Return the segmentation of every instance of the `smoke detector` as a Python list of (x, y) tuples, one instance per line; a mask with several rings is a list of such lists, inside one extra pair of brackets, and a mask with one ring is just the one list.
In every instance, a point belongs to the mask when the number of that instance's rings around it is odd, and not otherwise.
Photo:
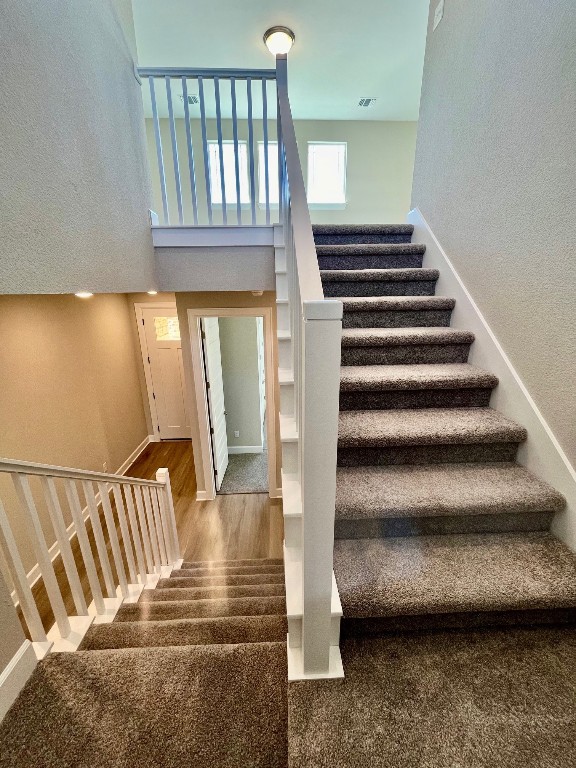
[(374, 97), (364, 97), (359, 99), (358, 106), (361, 107), (365, 107), (365, 108), (373, 106), (377, 99)]
[[(199, 103), (199, 99), (197, 95), (194, 95), (188, 94), (187, 98), (188, 104), (189, 105), (195, 105)], [(183, 103), (184, 101), (184, 95), (182, 94), (180, 95), (180, 99)]]

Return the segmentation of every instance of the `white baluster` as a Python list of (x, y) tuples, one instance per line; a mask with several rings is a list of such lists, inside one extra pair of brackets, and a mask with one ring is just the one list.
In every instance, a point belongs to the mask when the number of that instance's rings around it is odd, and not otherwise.
[(248, 76), (247, 81), (248, 123), (248, 142), (249, 164), (250, 191), (251, 211), (252, 217), (251, 221), (253, 226), (256, 225), (256, 196), (255, 173), (254, 148), (253, 104), (252, 99), (252, 89), (251, 84), (252, 80)]
[[(114, 562), (119, 584), (120, 591), (123, 598), (128, 597), (128, 586), (119, 539), (117, 534), (115, 521), (110, 502), (107, 484), (102, 482), (97, 484), (102, 507), (104, 514)], [(84, 491), (93, 495), (93, 488), (90, 482), (90, 488)]]
[(145, 557), (146, 561), (147, 573), (152, 574), (155, 570), (153, 557), (151, 550), (151, 538), (146, 521), (143, 496), (142, 491), (142, 486), (136, 485), (134, 488), (134, 492), (139, 523), (142, 536)]
[(214, 86), (216, 113), (217, 136), (220, 168), (220, 180), (222, 203), (222, 210), (223, 224), (227, 225), (227, 203), (225, 181), (223, 147), (222, 131), (221, 112), (219, 81), (218, 77), (214, 77)]
[(76, 485), (74, 481), (70, 479), (65, 479), (64, 484), (65, 490), (84, 564), (94, 603), (94, 608), (97, 615), (105, 614), (106, 609), (101, 587), (93, 555), (88, 536)]
[(88, 615), (88, 609), (74, 558), (54, 480), (54, 478), (43, 476), (41, 481), (47, 505), (56, 536), (62, 560), (67, 576), (76, 609), (78, 615)]
[(131, 583), (135, 584), (137, 581), (136, 569), (130, 534), (127, 523), (125, 508), (119, 484), (115, 483), (112, 486), (116, 510), (122, 536), (124, 551), (128, 567), (129, 578)]
[(158, 492), (156, 487), (149, 487), (154, 512), (154, 516), (160, 552), (161, 561), (164, 566), (169, 565), (169, 547), (166, 546), (166, 533), (161, 514), (161, 511), (158, 499)]
[(162, 558), (159, 544), (160, 540), (160, 536), (157, 530), (154, 515), (152, 501), (151, 491), (150, 487), (143, 487), (142, 492), (145, 504), (148, 527), (150, 533), (154, 562), (154, 568), (155, 572), (160, 573), (162, 562)]
[(181, 559), (179, 539), (172, 494), (169, 472), (167, 468), (161, 468), (157, 470), (156, 478), (159, 482), (163, 483), (164, 487), (160, 492), (160, 497), (165, 508), (165, 512), (167, 523), (167, 527), (170, 533), (172, 557), (173, 563)]
[(148, 77), (149, 83), (151, 99), (153, 121), (157, 154), (157, 158), (160, 181), (161, 192), (163, 205), (164, 222), (165, 226), (170, 224), (166, 182), (163, 155), (161, 135), (155, 92), (154, 77)]
[(184, 108), (184, 114), (186, 134), (189, 172), (194, 225), (198, 225), (198, 210), (196, 186), (196, 182), (195, 163), (191, 129), (188, 98), (187, 78), (184, 75), (181, 79), (183, 92), (182, 93)]
[(231, 93), (232, 115), (233, 140), (234, 152), (235, 178), (237, 217), (237, 221), (238, 225), (242, 225), (241, 200), (240, 173), (239, 168), (239, 156), (238, 133), (236, 90), (236, 82), (235, 78), (231, 78)]
[(200, 108), (200, 113), (202, 140), (205, 180), (208, 220), (210, 227), (213, 222), (213, 217), (211, 197), (210, 170), (206, 121), (206, 113), (204, 92), (203, 79), (200, 75), (197, 79), (198, 85)]
[(170, 76), (166, 76), (165, 80), (169, 121), (172, 149), (174, 176), (178, 210), (179, 224), (183, 225), (183, 215), (182, 198), (180, 174), (175, 122), (174, 117), (171, 88), (171, 83)]
[(140, 534), (136, 517), (132, 495), (132, 488), (129, 484), (124, 484), (123, 490), (133, 543), (136, 556), (137, 569), (140, 580), (142, 584), (146, 584), (146, 570)]
[(52, 564), (48, 548), (46, 544), (36, 507), (30, 488), (27, 476), (14, 473), (12, 477), (14, 484), (24, 515), (25, 526), (34, 550), (44, 585), (56, 622), (61, 638), (70, 635), (71, 627), (64, 603)]
[(0, 547), (13, 583), (20, 607), (33, 642), (46, 643), (47, 639), (37, 607), (18, 550), (2, 501), (0, 499)]
[(116, 598), (116, 592), (112, 572), (97, 505), (92, 484), (90, 481), (81, 481), (85, 496), (97, 551), (108, 597), (111, 598)]

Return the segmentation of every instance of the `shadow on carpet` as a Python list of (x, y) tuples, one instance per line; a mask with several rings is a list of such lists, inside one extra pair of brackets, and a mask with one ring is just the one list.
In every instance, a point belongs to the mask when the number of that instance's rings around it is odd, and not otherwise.
[(268, 480), (268, 453), (265, 451), (259, 454), (237, 454), (229, 456), (229, 462), (223, 480), (222, 485), (218, 493), (223, 494), (267, 493), (269, 489)]

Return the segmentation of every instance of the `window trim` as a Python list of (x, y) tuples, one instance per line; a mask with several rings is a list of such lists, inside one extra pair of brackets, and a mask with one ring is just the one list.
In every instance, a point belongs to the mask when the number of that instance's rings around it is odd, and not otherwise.
[[(306, 185), (307, 203), (310, 209), (342, 210), (346, 208), (348, 203), (347, 191), (347, 148), (348, 142), (343, 140), (337, 141), (328, 141), (315, 140), (307, 142), (307, 181)], [(344, 201), (330, 202), (312, 202), (308, 200), (308, 195), (310, 179), (310, 147), (318, 145), (335, 145), (344, 147), (344, 162), (343, 189)]]

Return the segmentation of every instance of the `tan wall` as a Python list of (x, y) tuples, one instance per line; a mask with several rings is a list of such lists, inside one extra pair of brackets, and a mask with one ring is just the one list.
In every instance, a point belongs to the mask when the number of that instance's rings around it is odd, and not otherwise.
[[(303, 169), (305, 184), (307, 179), (307, 141), (347, 141), (347, 204), (345, 208), (336, 210), (314, 208), (310, 212), (313, 223), (403, 223), (409, 209), (416, 139), (417, 122), (356, 121), (296, 121), (295, 127)], [(193, 215), (188, 167), (185, 125), (183, 119), (176, 119), (176, 126), (185, 222), (192, 223)], [(199, 120), (191, 120), (192, 139), (195, 150), (196, 178), (200, 223), (207, 223), (206, 187), (202, 155), (201, 130)], [(161, 130), (171, 223), (178, 223), (169, 121), (161, 118)], [(154, 206), (162, 221), (162, 205), (153, 124), (151, 119), (146, 119), (146, 126), (148, 154), (151, 171)], [(254, 122), (256, 179), (258, 185), (257, 142), (262, 140), (262, 124)], [(207, 120), (208, 140), (216, 140), (217, 134), (215, 120)], [(223, 139), (232, 140), (232, 124), (230, 120), (223, 120)], [(247, 122), (239, 119), (239, 140), (248, 141)], [(265, 224), (265, 211), (257, 206), (257, 224)], [(221, 209), (214, 207), (214, 223), (222, 223)], [(242, 211), (244, 224), (251, 222), (251, 212), (249, 208)], [(230, 223), (236, 223), (236, 208), (230, 207), (228, 213)], [(271, 120), (269, 140), (275, 140), (274, 125)], [(276, 220), (278, 211), (272, 211), (272, 222)]]
[(25, 638), (11, 599), (9, 589), (0, 574), (0, 674), (18, 650)]
[[(254, 296), (249, 292), (228, 292), (176, 293), (176, 300), (182, 340), (182, 346), (188, 406), (191, 422), (191, 433), (195, 464), (198, 492), (202, 493), (207, 490), (204, 485), (202, 456), (200, 436), (198, 425), (199, 421), (198, 413), (191, 372), (192, 364), (190, 345), (190, 335), (188, 319), (188, 309), (205, 308), (238, 307), (269, 307), (275, 310), (275, 292), (264, 292), (262, 296)], [(281, 447), (279, 440), (279, 423), (276, 417), (277, 451), (278, 460), (277, 473), (277, 488), (281, 485), (280, 470)], [(274, 310), (273, 314), (273, 336), (276, 337), (276, 314)], [(270, 410), (277, 414), (279, 405), (277, 401)], [(274, 369), (277, 370), (276, 350), (274, 356)], [(274, 392), (278, 392), (277, 380)]]
[[(262, 432), (259, 377), (257, 331), (256, 318), (231, 318), (223, 317), (219, 319), (220, 338), (228, 446), (262, 446)], [(240, 431), (240, 437), (234, 437), (234, 431)]]
[[(133, 339), (133, 311), (125, 295), (109, 294), (82, 300), (72, 296), (0, 296), (0, 336), (2, 343), (0, 374), (0, 456), (9, 458), (102, 471), (105, 461), (109, 472), (116, 472), (148, 435), (138, 375), (138, 352)], [(14, 532), (21, 546), (26, 571), (37, 562), (22, 530), (22, 518), (9, 482), (2, 477), (0, 489)], [(43, 521), (48, 544), (55, 540), (44, 514)]]
[(154, 284), (154, 257), (148, 220), (150, 185), (146, 154), (141, 89), (133, 74), (135, 44), (131, 20), (131, 0), (58, 0), (54, 2), (21, 1), (2, 3), (0, 121), (3, 150), (0, 162), (0, 286), (1, 293), (71, 293), (81, 289), (103, 292), (120, 292), (151, 289)]
[(576, 263), (574, 252), (576, 233), (574, 179), (576, 175), (576, 103), (574, 99), (576, 10), (573, 0), (553, 0), (547, 4), (492, 0), (475, 3), (447, 2), (442, 22), (433, 33), (430, 18), (425, 62), (412, 203), (420, 208), (572, 464), (576, 466), (576, 311), (575, 307)]

